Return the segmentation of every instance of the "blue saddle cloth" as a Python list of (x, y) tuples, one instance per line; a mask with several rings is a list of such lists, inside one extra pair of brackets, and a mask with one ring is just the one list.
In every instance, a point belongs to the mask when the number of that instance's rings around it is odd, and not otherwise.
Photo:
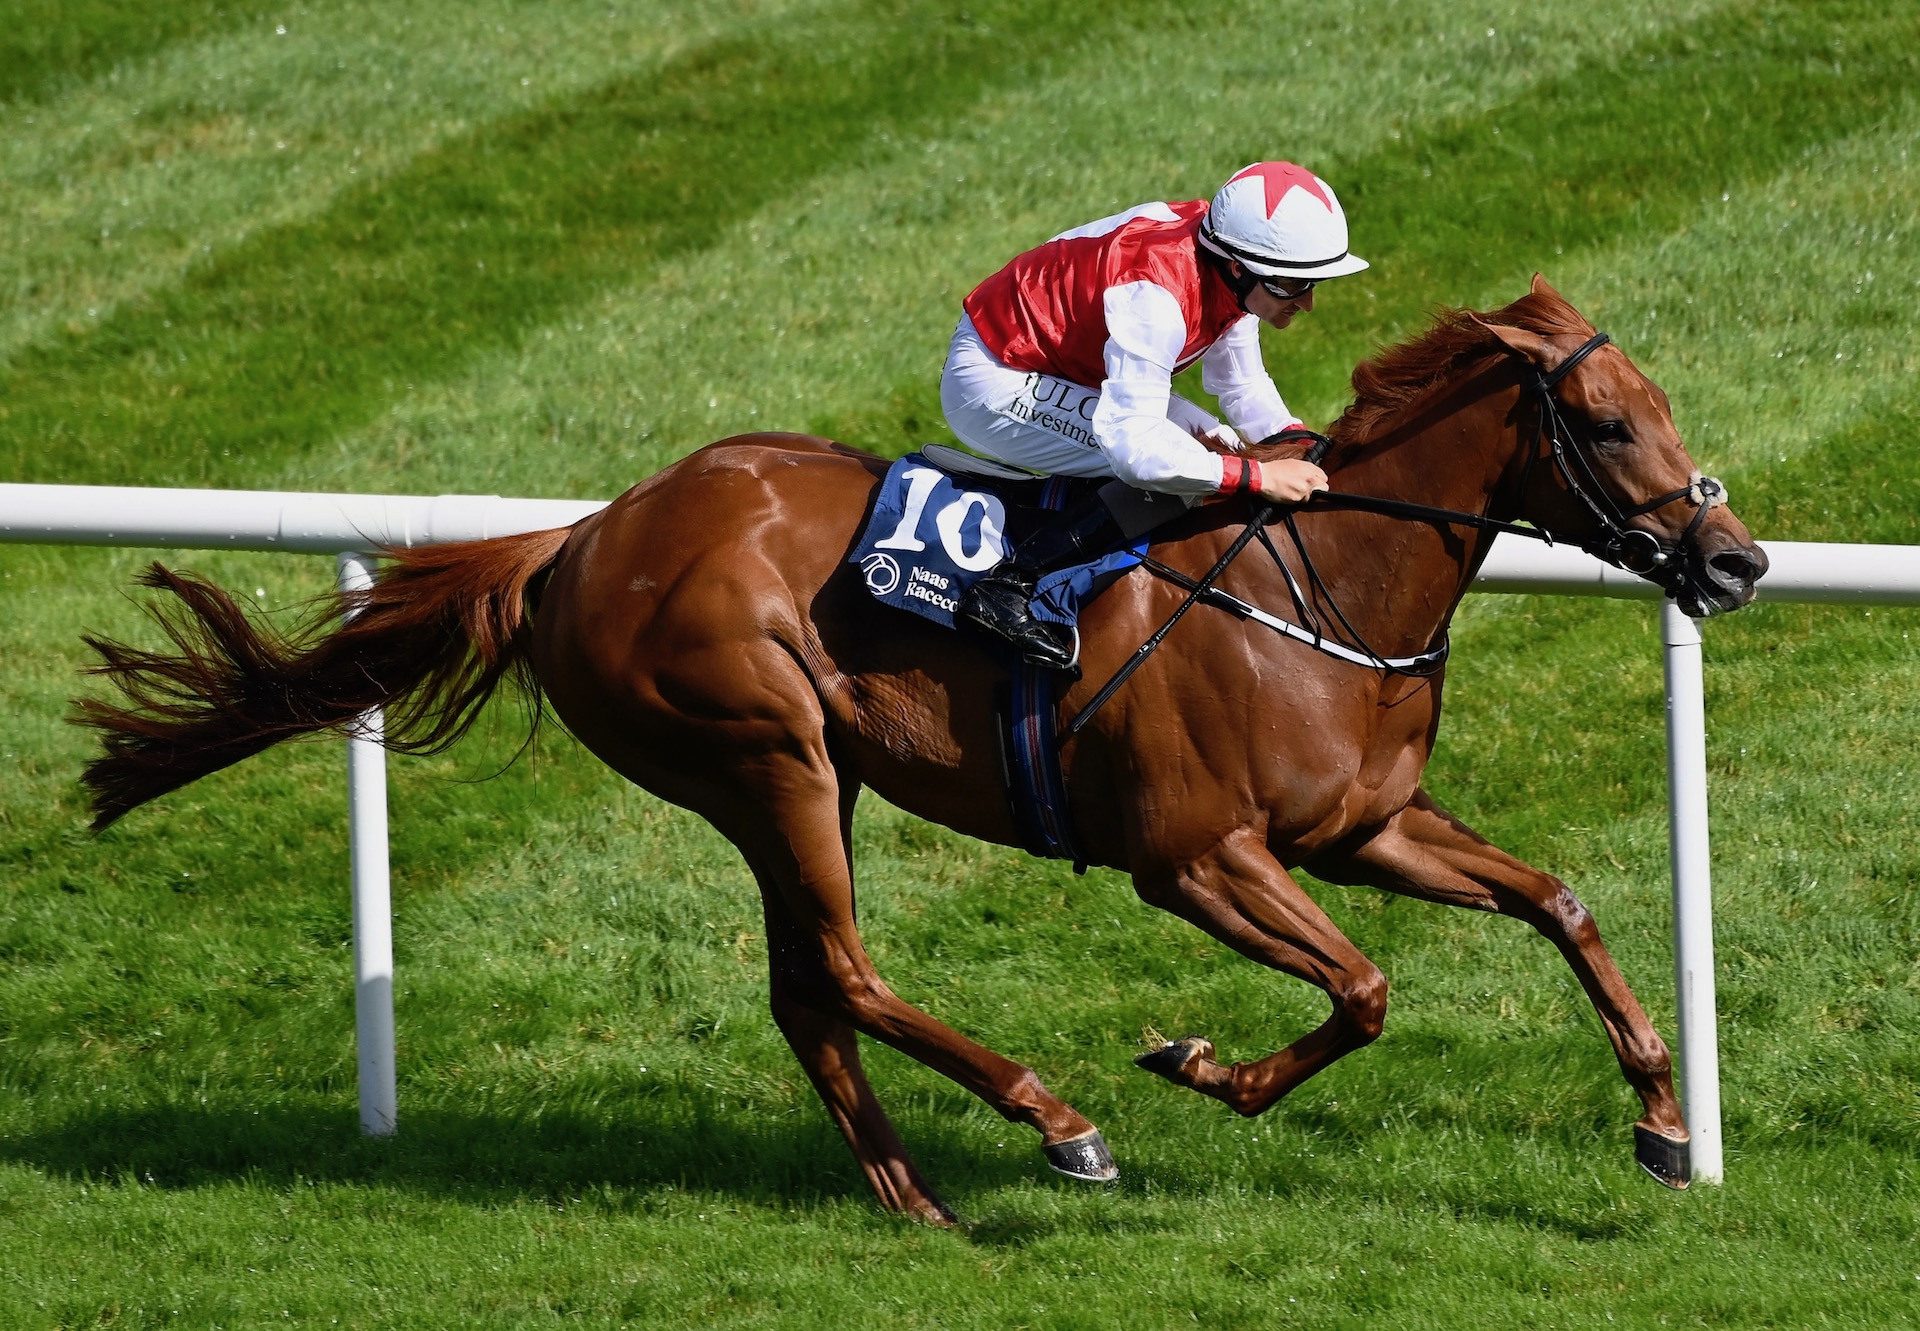
[[(953, 477), (916, 452), (895, 462), (881, 483), (868, 524), (849, 560), (861, 567), (869, 593), (884, 604), (908, 611), (949, 629), (955, 627), (957, 606), (966, 589), (1002, 560), (1010, 548), (1009, 528), (1021, 537), (1064, 503), (1068, 484), (1060, 478), (1001, 483), (975, 476)], [(1039, 581), (1032, 609), (1037, 618), (1075, 628), (1081, 608), (1116, 575), (1139, 564), (1145, 542), (1049, 573)]]
[[(917, 452), (895, 462), (880, 485), (867, 527), (848, 560), (861, 568), (869, 591), (877, 600), (951, 629), (964, 591), (1002, 559), (1010, 547), (1010, 530), (1018, 539), (1066, 504), (1070, 482), (1058, 477), (1001, 483), (973, 475), (954, 477)], [(1070, 860), (1082, 871), (1087, 863), (1073, 839), (1058, 754), (1055, 715), (1062, 675), (1026, 664), (1008, 651), (1011, 678), (1007, 701), (1007, 785), (1010, 805), (1032, 854)], [(1049, 573), (1039, 580), (1033, 604), (1034, 616), (1076, 629), (1080, 610), (1121, 573), (1139, 564), (1147, 542)]]

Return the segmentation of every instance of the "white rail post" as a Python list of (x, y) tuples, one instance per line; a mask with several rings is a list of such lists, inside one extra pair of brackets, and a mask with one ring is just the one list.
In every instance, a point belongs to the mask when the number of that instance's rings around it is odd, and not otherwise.
[(1724, 1178), (1717, 1040), (1709, 850), (1702, 640), (1698, 624), (1666, 599), (1661, 610), (1665, 665), (1670, 797), (1670, 834), (1675, 917), (1675, 957), (1682, 1098), (1691, 1136), (1692, 1178), (1719, 1185)]
[[(368, 1136), (392, 1136), (397, 1126), (396, 1035), (393, 992), (393, 962), (385, 752), (381, 744), (383, 713), (377, 708), (363, 714), (348, 744), (348, 768), (356, 1034), (361, 1129)], [(338, 554), (339, 584), (344, 591), (363, 590), (373, 584), (372, 560), (366, 555), (350, 552)]]

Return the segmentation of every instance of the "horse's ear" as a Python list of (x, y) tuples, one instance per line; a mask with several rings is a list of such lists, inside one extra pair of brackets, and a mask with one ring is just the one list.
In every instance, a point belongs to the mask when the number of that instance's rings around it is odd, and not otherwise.
[(1532, 276), (1530, 290), (1533, 295), (1550, 297), (1555, 300), (1565, 303), (1564, 297), (1546, 281), (1543, 275), (1536, 271)]
[(1560, 358), (1548, 340), (1540, 335), (1522, 328), (1490, 321), (1472, 314), (1473, 322), (1498, 340), (1511, 351), (1525, 359), (1543, 371)]

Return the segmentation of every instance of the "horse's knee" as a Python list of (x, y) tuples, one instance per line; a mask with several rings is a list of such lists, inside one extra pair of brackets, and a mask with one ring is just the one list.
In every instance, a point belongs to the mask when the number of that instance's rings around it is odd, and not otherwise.
[(1341, 1020), (1361, 1045), (1369, 1043), (1378, 1038), (1383, 1029), (1388, 1003), (1389, 982), (1377, 968), (1371, 967), (1338, 986), (1335, 996)]
[(1582, 949), (1597, 943), (1599, 938), (1597, 926), (1590, 911), (1567, 885), (1556, 881), (1554, 890), (1542, 903), (1546, 918), (1544, 922), (1545, 931), (1567, 940)]

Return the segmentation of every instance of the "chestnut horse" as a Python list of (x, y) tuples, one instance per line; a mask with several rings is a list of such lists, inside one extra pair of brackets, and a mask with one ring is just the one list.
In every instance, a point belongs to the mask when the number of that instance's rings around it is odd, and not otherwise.
[[(387, 708), (392, 748), (427, 752), (457, 739), (504, 673), (537, 691), (590, 751), (635, 783), (710, 820), (744, 855), (764, 904), (773, 1016), (885, 1207), (940, 1224), (953, 1218), (911, 1160), (862, 1071), (857, 1034), (910, 1054), (1039, 1134), (1053, 1167), (1084, 1179), (1115, 1176), (1096, 1128), (1022, 1067), (899, 999), (872, 967), (856, 925), (849, 821), (863, 785), (916, 814), (987, 842), (1022, 844), (1002, 783), (992, 686), (1002, 667), (969, 640), (875, 604), (846, 562), (885, 462), (818, 438), (761, 433), (722, 440), (686, 457), (571, 528), (433, 548), (395, 550), (373, 589), (351, 597), (352, 622), (285, 640), (263, 635), (218, 588), (155, 566), (147, 581), (181, 596), (187, 612), (163, 619), (180, 651), (162, 656), (90, 639), (127, 702), (83, 701), (80, 719), (104, 732), (105, 753), (87, 769), (99, 827), (157, 796), (290, 736), (346, 728), (368, 707)], [(1662, 1182), (1685, 1185), (1688, 1137), (1664, 1046), (1603, 945), (1590, 914), (1563, 882), (1498, 850), (1439, 806), (1419, 785), (1438, 730), (1443, 675), (1355, 664), (1240, 616), (1198, 606), (1061, 751), (1075, 839), (1089, 861), (1128, 872), (1140, 895), (1259, 962), (1319, 987), (1333, 1003), (1325, 1023), (1268, 1056), (1227, 1063), (1199, 1036), (1142, 1057), (1158, 1074), (1253, 1116), (1382, 1030), (1388, 982), (1303, 890), (1291, 871), (1525, 919), (1559, 948), (1589, 996), (1643, 1112), (1636, 1125), (1637, 1157)], [(1494, 536), (1484, 519), (1521, 520), (1651, 573), (1695, 616), (1744, 605), (1767, 561), (1683, 449), (1663, 394), (1538, 277), (1530, 294), (1491, 315), (1445, 314), (1428, 333), (1359, 367), (1326, 464), (1341, 491), (1459, 509), (1458, 519), (1407, 520), (1359, 510), (1302, 514), (1300, 548), (1252, 551), (1219, 574), (1221, 590), (1274, 614), (1339, 616), (1342, 637), (1383, 657), (1419, 653), (1438, 643)], [(1068, 716), (1154, 631), (1250, 521), (1243, 500), (1197, 508), (1158, 536), (1150, 553), (1173, 577), (1137, 570), (1083, 616), (1083, 679), (1064, 693)]]

